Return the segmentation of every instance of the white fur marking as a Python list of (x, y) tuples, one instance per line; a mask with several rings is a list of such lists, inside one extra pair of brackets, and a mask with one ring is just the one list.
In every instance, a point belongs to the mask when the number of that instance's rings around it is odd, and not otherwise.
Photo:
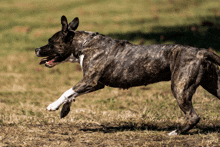
[(74, 61), (73, 57), (74, 59), (73, 53), (72, 53), (69, 58), (69, 61), (72, 62)]
[(80, 64), (83, 71), (83, 63), (84, 55), (80, 55), (79, 57), (80, 61)]
[(38, 50), (36, 54), (37, 57), (40, 57), (40, 52), (39, 54), (40, 50)]
[(74, 99), (75, 98), (71, 95), (77, 94), (71, 87), (70, 89), (66, 91), (66, 92), (62, 94), (60, 98), (48, 106), (47, 109), (49, 111), (54, 111), (58, 109), (62, 104), (68, 101), (70, 101)]
[(173, 136), (178, 135), (177, 132), (177, 130), (175, 130), (173, 131), (168, 134), (169, 136)]

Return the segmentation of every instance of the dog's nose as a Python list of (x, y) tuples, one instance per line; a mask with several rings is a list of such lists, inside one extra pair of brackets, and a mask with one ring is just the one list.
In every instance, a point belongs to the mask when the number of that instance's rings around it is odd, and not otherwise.
[(40, 56), (40, 51), (41, 49), (40, 48), (36, 48), (35, 51), (36, 56)]

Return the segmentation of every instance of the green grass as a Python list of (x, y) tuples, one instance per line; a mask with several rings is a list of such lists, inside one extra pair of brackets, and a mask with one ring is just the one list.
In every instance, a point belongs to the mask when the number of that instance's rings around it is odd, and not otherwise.
[(139, 87), (123, 90), (106, 87), (105, 89), (81, 96), (72, 104), (70, 114), (64, 119), (59, 118), (59, 111), (53, 112), (47, 112), (46, 107), (68, 89), (77, 83), (82, 77), (82, 73), (77, 65), (69, 63), (61, 64), (51, 69), (38, 65), (40, 59), (35, 56), (34, 49), (46, 44), (49, 37), (61, 29), (60, 17), (65, 14), (70, 22), (75, 17), (79, 17), (80, 23), (78, 30), (93, 31), (119, 39), (128, 40), (134, 44), (175, 43), (205, 48), (211, 48), (219, 54), (220, 48), (220, 19), (219, 0), (194, 0), (190, 1), (178, 0), (138, 0), (134, 1), (124, 0), (114, 0), (110, 1), (104, 0), (68, 0), (64, 1), (60, 0), (22, 0), (18, 1), (12, 0), (0, 0), (0, 42), (1, 46), (0, 53), (0, 85), (0, 146), (99, 146), (219, 146), (220, 118), (219, 109), (220, 101), (205, 91), (200, 86), (193, 98), (193, 104), (202, 119), (198, 125), (187, 134), (171, 137), (166, 134), (184, 124), (185, 118), (178, 106), (170, 90), (170, 82), (152, 84), (145, 87)]

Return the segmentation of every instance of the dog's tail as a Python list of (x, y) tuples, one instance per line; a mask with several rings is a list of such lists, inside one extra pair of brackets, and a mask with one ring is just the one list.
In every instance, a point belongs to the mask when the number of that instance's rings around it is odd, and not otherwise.
[(203, 54), (204, 59), (203, 57), (203, 59), (207, 60), (219, 65), (220, 67), (220, 57), (216, 54), (208, 50), (201, 50), (201, 52), (199, 53), (203, 53), (201, 54), (196, 54), (199, 55), (200, 58), (202, 54)]

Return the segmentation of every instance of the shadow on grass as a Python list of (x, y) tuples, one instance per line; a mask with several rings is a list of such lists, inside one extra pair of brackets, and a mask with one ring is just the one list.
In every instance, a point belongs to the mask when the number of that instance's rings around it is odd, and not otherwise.
[[(79, 130), (89, 132), (97, 132), (110, 133), (128, 131), (142, 131), (146, 130), (151, 131), (166, 131), (170, 132), (180, 127), (182, 125), (175, 123), (167, 122), (163, 122), (157, 123), (159, 122), (152, 123), (154, 122), (144, 123), (138, 123), (128, 122), (124, 122), (118, 125), (113, 125), (109, 124), (98, 126), (100, 125), (93, 125), (85, 126)], [(190, 135), (196, 134), (200, 134), (215, 133), (219, 133), (220, 131), (220, 124), (212, 126), (208, 125), (199, 125), (193, 128), (196, 128), (196, 131), (192, 131), (192, 130), (185, 134), (192, 134)]]
[(107, 133), (119, 132), (128, 131), (138, 131), (149, 130), (166, 131), (170, 131), (176, 129), (176, 125), (172, 125), (168, 126), (169, 125), (164, 125), (163, 126), (164, 122), (160, 124), (156, 123), (144, 123), (126, 122), (120, 122), (118, 123), (120, 124), (114, 125), (114, 123), (103, 124), (99, 126), (95, 126), (91, 125), (90, 126), (86, 126), (83, 128), (80, 129), (83, 131), (102, 132)]
[[(168, 42), (172, 42), (175, 44), (179, 44), (192, 46), (202, 48), (206, 48), (208, 49), (210, 47), (216, 50), (216, 51), (220, 51), (220, 17), (212, 16), (211, 16), (203, 18), (199, 18), (200, 22), (199, 24), (186, 25), (180, 26), (171, 26), (167, 27), (159, 26), (152, 27), (151, 32), (144, 33), (144, 29), (136, 32), (118, 33), (107, 34), (110, 36), (116, 39), (127, 40), (131, 41), (135, 40), (139, 40), (142, 39), (142, 42), (146, 40), (150, 40), (155, 44), (162, 44)], [(190, 18), (188, 19), (192, 19), (194, 18)]]

